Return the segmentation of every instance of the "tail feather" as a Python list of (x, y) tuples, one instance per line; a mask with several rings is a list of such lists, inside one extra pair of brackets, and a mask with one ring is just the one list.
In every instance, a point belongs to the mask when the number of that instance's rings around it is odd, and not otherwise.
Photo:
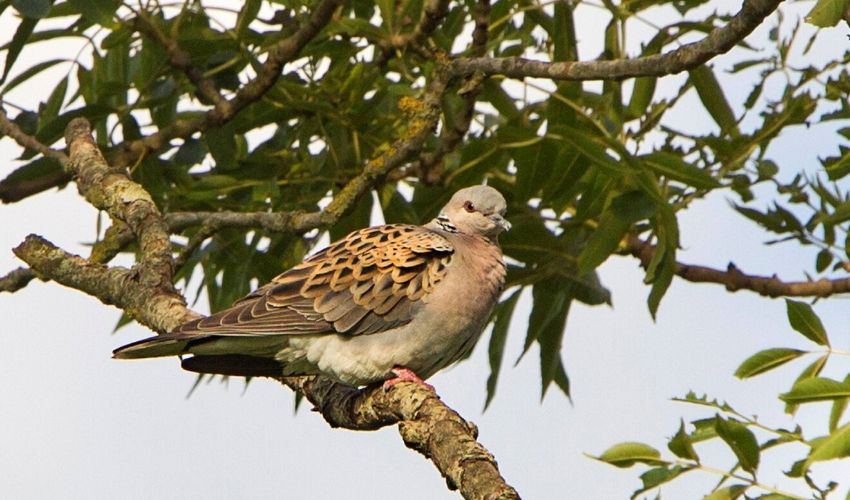
[(121, 347), (113, 351), (113, 357), (117, 359), (134, 359), (160, 357), (171, 356), (175, 356), (188, 353), (187, 348), (191, 342), (199, 340), (197, 336), (188, 336), (184, 334), (168, 334), (149, 338), (134, 342)]
[(281, 365), (273, 359), (239, 354), (231, 354), (227, 355), (196, 355), (182, 360), (181, 365), (185, 370), (200, 373), (209, 373), (222, 375), (254, 377), (260, 376), (277, 377), (281, 376), (283, 372)]

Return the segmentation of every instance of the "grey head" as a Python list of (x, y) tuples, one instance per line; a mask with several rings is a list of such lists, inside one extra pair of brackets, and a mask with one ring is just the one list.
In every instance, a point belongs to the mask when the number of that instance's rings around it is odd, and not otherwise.
[(451, 231), (455, 230), (460, 233), (484, 236), (492, 240), (496, 239), (500, 232), (510, 229), (510, 223), (505, 220), (506, 202), (503, 196), (494, 188), (483, 185), (478, 185), (465, 188), (456, 192), (450, 200), (442, 209), (436, 220), (437, 224), (444, 229)]

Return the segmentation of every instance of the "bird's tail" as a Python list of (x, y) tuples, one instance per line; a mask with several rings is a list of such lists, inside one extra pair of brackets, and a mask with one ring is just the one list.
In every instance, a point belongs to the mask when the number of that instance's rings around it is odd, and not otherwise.
[(119, 359), (132, 359), (174, 356), (188, 353), (187, 349), (191, 341), (198, 341), (198, 336), (188, 336), (184, 334), (167, 334), (145, 339), (128, 344), (113, 351), (113, 357)]

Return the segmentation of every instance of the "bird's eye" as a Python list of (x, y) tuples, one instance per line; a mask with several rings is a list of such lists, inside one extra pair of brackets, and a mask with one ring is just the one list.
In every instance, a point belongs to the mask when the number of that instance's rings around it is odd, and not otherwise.
[(475, 207), (473, 203), (470, 201), (466, 201), (463, 206), (464, 209), (468, 212), (473, 212), (475, 211)]

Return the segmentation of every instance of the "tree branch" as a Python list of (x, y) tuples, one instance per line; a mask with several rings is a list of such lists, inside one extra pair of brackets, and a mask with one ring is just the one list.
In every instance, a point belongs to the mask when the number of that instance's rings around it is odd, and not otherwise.
[[(13, 181), (6, 179), (0, 182), (0, 201), (7, 203), (18, 201), (31, 195), (53, 187), (57, 187), (70, 181), (71, 177), (69, 173), (64, 171), (33, 179), (24, 179)], [(4, 109), (0, 105), (0, 136), (6, 136), (12, 139), (24, 148), (36, 151), (60, 164), (64, 169), (69, 157), (61, 151), (50, 148), (22, 130), (15, 122), (9, 119)]]
[(23, 288), (33, 279), (37, 277), (31, 269), (20, 267), (1, 277), (0, 278), (0, 292), (4, 292), (13, 293)]
[[(452, 121), (452, 126), (444, 126), (437, 145), (434, 151), (421, 155), (420, 159), (410, 165), (409, 171), (418, 172), (417, 177), (426, 184), (436, 182), (442, 174), (442, 161), (446, 155), (454, 151), (466, 135), (471, 124), (478, 96), (485, 77), (482, 73), (477, 72), (468, 76), (459, 92), (464, 102), (463, 108)], [(469, 50), (473, 55), (480, 56), (485, 53), (488, 36), (488, 32), (490, 8), (490, 0), (479, 0), (474, 15), (475, 25)]]
[(30, 234), (13, 252), (40, 275), (64, 285), (84, 292), (97, 298), (105, 304), (117, 306), (134, 319), (160, 333), (167, 332), (182, 323), (200, 316), (188, 309), (182, 297), (175, 293), (166, 293), (161, 287), (143, 282), (139, 278), (137, 270), (120, 267), (110, 267), (90, 262), (83, 258), (66, 252), (39, 236)]
[[(826, 297), (836, 294), (850, 292), (850, 278), (834, 279), (822, 279), (815, 281), (788, 282), (780, 280), (777, 276), (768, 277), (745, 274), (730, 262), (726, 270), (720, 270), (703, 266), (677, 263), (674, 271), (676, 275), (687, 281), (698, 283), (712, 283), (724, 285), (728, 291), (749, 290), (770, 298), (785, 297)], [(626, 250), (629, 254), (639, 259), (642, 267), (646, 268), (652, 260), (655, 252), (655, 246), (641, 240), (636, 235), (632, 235), (628, 238)]]
[(189, 53), (181, 49), (175, 40), (166, 36), (151, 20), (142, 8), (132, 22), (131, 27), (141, 33), (162, 47), (167, 53), (171, 66), (185, 74), (198, 90), (201, 95), (215, 106), (221, 112), (225, 112), (223, 108), (227, 106), (226, 99), (219, 91), (212, 79), (205, 77), (201, 71), (191, 64), (191, 57)]
[(2, 106), (0, 106), (0, 135), (6, 136), (12, 139), (22, 147), (36, 151), (46, 157), (54, 160), (64, 167), (68, 160), (68, 156), (61, 151), (52, 149), (39, 141), (34, 137), (26, 133), (13, 121), (9, 119)]
[(76, 118), (69, 123), (66, 129), (65, 138), (70, 152), (68, 165), (68, 169), (74, 173), (80, 194), (96, 208), (107, 211), (113, 218), (125, 222), (138, 240), (142, 253), (139, 266), (141, 279), (168, 292), (172, 292), (173, 262), (171, 255), (171, 245), (167, 228), (161, 214), (147, 191), (140, 185), (132, 181), (125, 169), (110, 169), (95, 143), (88, 121), (83, 118)]
[(493, 58), (487, 57), (459, 58), (452, 62), (452, 73), (458, 75), (470, 74), (477, 71), (487, 75), (502, 75), (514, 78), (536, 77), (557, 80), (610, 80), (644, 76), (661, 76), (674, 74), (700, 66), (717, 55), (727, 52), (747, 36), (770, 14), (775, 11), (782, 0), (745, 0), (740, 11), (734, 15), (724, 27), (715, 29), (702, 40), (685, 45), (671, 52), (632, 59), (611, 60), (554, 62), (536, 61), (518, 57)]
[(400, 53), (409, 48), (417, 49), (423, 57), (430, 58), (430, 51), (422, 47), (422, 43), (433, 33), (448, 13), (450, 0), (427, 0), (424, 6), (422, 14), (417, 24), (411, 32), (395, 35), (387, 39), (380, 40), (377, 44), (382, 56), (375, 61), (380, 67), (396, 53)]
[(446, 479), (450, 488), (458, 490), (466, 499), (518, 499), (519, 495), (500, 475), (495, 458), (477, 440), (478, 430), (440, 400), (435, 393), (413, 383), (400, 383), (387, 391), (380, 386), (359, 390), (318, 377), (282, 378), (284, 383), (302, 392), (321, 413), (330, 426), (356, 430), (372, 430), (398, 423), (400, 433), (405, 444), (431, 460)]

